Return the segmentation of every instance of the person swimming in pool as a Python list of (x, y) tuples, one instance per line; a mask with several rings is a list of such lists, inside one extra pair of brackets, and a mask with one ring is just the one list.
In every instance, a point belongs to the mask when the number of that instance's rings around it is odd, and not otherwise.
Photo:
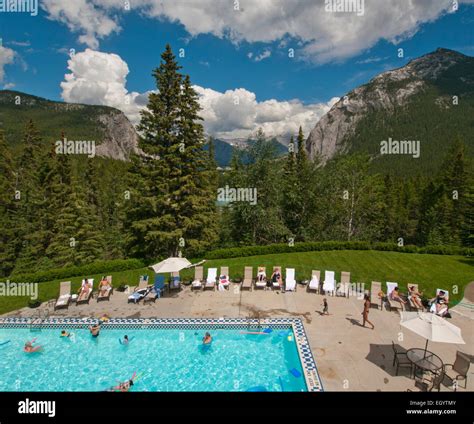
[(204, 345), (208, 345), (212, 342), (212, 338), (209, 332), (206, 332), (205, 335), (202, 340)]
[(35, 343), (36, 339), (37, 338), (35, 338), (30, 341), (27, 341), (24, 346), (24, 351), (28, 353), (30, 353), (37, 352), (42, 350), (42, 346), (38, 345), (36, 346), (32, 345)]
[(132, 341), (134, 337), (129, 338), (128, 335), (124, 335), (124, 338), (123, 339), (119, 339), (120, 344), (125, 345), (130, 345), (128, 344)]
[(65, 330), (62, 330), (61, 333), (60, 337), (64, 337), (68, 338), (72, 335), (70, 333)]
[(124, 382), (118, 384), (117, 386), (113, 387), (114, 392), (115, 391), (124, 392), (128, 392), (134, 384), (134, 380), (136, 377), (136, 373), (134, 373), (132, 377), (128, 380)]

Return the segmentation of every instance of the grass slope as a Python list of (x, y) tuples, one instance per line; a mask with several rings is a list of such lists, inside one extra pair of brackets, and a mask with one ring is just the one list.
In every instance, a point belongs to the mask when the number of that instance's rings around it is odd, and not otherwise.
[[(240, 258), (213, 260), (206, 262), (206, 268), (212, 267), (229, 266), (231, 278), (242, 278), (245, 266), (253, 266), (256, 274), (256, 266), (267, 266), (267, 274), (274, 265), (296, 268), (296, 280), (309, 279), (312, 269), (327, 270), (334, 270), (336, 274), (336, 281), (340, 281), (340, 271), (350, 271), (352, 282), (366, 283), (368, 289), (372, 280), (384, 282), (389, 281), (397, 281), (404, 292), (408, 283), (418, 283), (428, 297), (434, 295), (436, 288), (443, 288), (450, 291), (452, 304), (462, 299), (464, 287), (474, 279), (474, 259), (460, 256), (450, 256), (373, 251), (326, 251), (322, 252), (311, 252), (278, 254)], [(112, 273), (115, 288), (122, 284), (137, 285), (140, 275), (147, 273), (152, 278), (153, 271), (145, 268), (120, 272)], [(28, 299), (20, 297), (0, 297), (0, 313), (6, 313), (26, 306)], [(56, 298), (59, 290), (59, 281), (40, 283), (39, 298), (43, 301)], [(78, 290), (82, 277), (71, 278), (73, 285), (73, 290)], [(192, 269), (182, 272), (182, 279), (191, 280), (193, 273)], [(102, 275), (94, 275), (95, 281), (95, 285)], [(454, 285), (458, 287), (457, 294), (453, 290)]]

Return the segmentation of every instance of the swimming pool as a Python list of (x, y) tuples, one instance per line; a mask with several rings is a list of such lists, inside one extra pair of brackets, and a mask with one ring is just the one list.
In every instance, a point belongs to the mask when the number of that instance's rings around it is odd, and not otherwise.
[[(310, 351), (301, 321), (297, 319), (266, 320), (261, 323), (261, 329), (245, 320), (166, 319), (146, 320), (112, 320), (104, 325), (98, 338), (92, 338), (86, 326), (97, 321), (74, 319), (44, 321), (39, 328), (33, 328), (25, 321), (0, 322), (0, 343), (9, 342), (0, 346), (0, 391), (103, 391), (137, 374), (132, 391), (315, 391), (322, 389), (312, 355)], [(43, 346), (43, 352), (26, 354), (23, 350), (24, 342), (36, 337), (36, 343)], [(212, 334), (213, 341), (210, 347), (202, 346), (202, 337), (207, 330)], [(74, 334), (73, 338), (61, 338), (60, 333), (63, 328)], [(119, 341), (126, 333), (131, 341), (128, 346), (121, 345)], [(260, 332), (265, 334), (249, 334), (249, 332)]]

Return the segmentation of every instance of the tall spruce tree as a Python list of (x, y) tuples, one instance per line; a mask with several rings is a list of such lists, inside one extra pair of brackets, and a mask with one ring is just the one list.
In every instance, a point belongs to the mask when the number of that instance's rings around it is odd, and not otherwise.
[(204, 131), (200, 122), (198, 97), (191, 85), (190, 79), (181, 75), (179, 66), (169, 45), (167, 45), (160, 64), (153, 72), (158, 92), (150, 94), (147, 110), (142, 111), (138, 129), (142, 134), (140, 146), (144, 153), (144, 158), (136, 159), (131, 171), (133, 184), (131, 204), (127, 212), (128, 244), (129, 252), (150, 259), (165, 255), (176, 255), (181, 251), (191, 254), (209, 248), (216, 240), (216, 189), (213, 185), (206, 153), (204, 149)]

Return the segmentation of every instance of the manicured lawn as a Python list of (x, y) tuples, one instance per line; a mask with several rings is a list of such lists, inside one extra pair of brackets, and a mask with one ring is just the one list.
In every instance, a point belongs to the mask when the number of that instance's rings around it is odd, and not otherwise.
[[(427, 297), (433, 297), (437, 288), (449, 289), (451, 302), (455, 303), (462, 299), (464, 287), (470, 282), (474, 280), (474, 258), (467, 258), (460, 256), (451, 256), (375, 251), (351, 251), (334, 251), (289, 253), (226, 259), (212, 260), (205, 263), (205, 268), (212, 267), (229, 266), (231, 278), (243, 278), (244, 266), (253, 266), (255, 275), (257, 266), (266, 266), (268, 276), (273, 266), (277, 265), (296, 269), (296, 280), (309, 279), (312, 269), (321, 270), (323, 275), (323, 270), (332, 270), (336, 272), (336, 281), (340, 281), (340, 271), (351, 271), (351, 282), (364, 283), (369, 290), (371, 280), (383, 282), (384, 286), (386, 281), (398, 282), (402, 292), (406, 292), (408, 283), (418, 283), (421, 289)], [(133, 286), (138, 284), (139, 276), (146, 273), (150, 275), (150, 281), (153, 281), (153, 271), (143, 268), (134, 270), (112, 273), (114, 288), (124, 283)], [(0, 313), (5, 313), (26, 306), (28, 299), (20, 297), (0, 297)], [(59, 281), (39, 283), (39, 298), (43, 301), (57, 297), (59, 289)], [(193, 270), (186, 270), (181, 273), (183, 280), (191, 280), (193, 275)], [(73, 290), (78, 290), (82, 277), (75, 277), (70, 279), (73, 284)], [(87, 276), (95, 279), (95, 286), (100, 279), (101, 275)]]

